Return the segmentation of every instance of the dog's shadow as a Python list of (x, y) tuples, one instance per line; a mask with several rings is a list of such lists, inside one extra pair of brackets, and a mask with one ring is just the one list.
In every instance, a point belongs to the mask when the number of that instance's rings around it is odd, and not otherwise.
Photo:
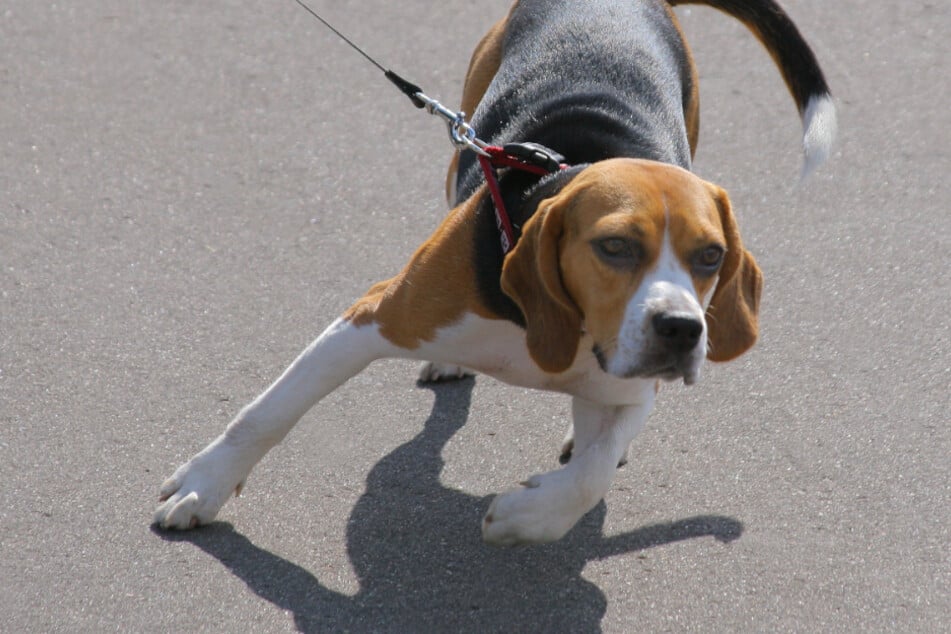
[(298, 630), (306, 632), (355, 631), (420, 631), (487, 632), (516, 630), (598, 632), (608, 601), (599, 588), (580, 575), (588, 561), (707, 535), (724, 542), (738, 538), (744, 529), (738, 520), (721, 516), (701, 516), (645, 527), (613, 537), (603, 536), (604, 502), (587, 514), (567, 536), (555, 544), (509, 549), (490, 548), (481, 542), (480, 521), (490, 501), (442, 486), (438, 479), (443, 466), (441, 451), (453, 434), (467, 421), (474, 379), (468, 378), (457, 382), (427, 386), (435, 392), (435, 403), (421, 433), (379, 461), (368, 475), (366, 491), (354, 508), (347, 527), (348, 554), (359, 581), (359, 591), (352, 597), (326, 588), (313, 573), (252, 543), (227, 523), (217, 522), (198, 530), (181, 533), (152, 529), (166, 541), (189, 541), (222, 562), (256, 594), (293, 614)]

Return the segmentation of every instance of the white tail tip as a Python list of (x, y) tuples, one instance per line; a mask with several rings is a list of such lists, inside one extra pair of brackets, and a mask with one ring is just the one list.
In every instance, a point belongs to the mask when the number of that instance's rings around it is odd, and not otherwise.
[(827, 94), (811, 96), (802, 116), (804, 132), (803, 138), (804, 160), (801, 179), (805, 180), (815, 169), (828, 159), (837, 131), (835, 107), (831, 96)]

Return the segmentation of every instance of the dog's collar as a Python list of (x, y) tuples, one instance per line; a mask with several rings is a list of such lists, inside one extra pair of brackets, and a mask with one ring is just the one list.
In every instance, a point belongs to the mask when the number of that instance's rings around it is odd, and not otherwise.
[(541, 176), (547, 175), (568, 168), (564, 157), (550, 149), (535, 143), (513, 143), (502, 146), (487, 146), (483, 148), (484, 153), (477, 153), (493, 203), (497, 227), (499, 231), (503, 256), (514, 248), (515, 238), (513, 227), (503, 199), (498, 177), (498, 168), (511, 168)]

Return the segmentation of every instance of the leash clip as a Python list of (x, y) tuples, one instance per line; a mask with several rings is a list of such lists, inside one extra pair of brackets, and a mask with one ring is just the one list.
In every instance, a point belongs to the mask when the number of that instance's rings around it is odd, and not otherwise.
[(490, 156), (484, 149), (488, 145), (476, 137), (474, 129), (466, 122), (464, 113), (450, 110), (435, 100), (424, 94), (419, 86), (409, 81), (383, 66), (338, 30), (301, 0), (295, 0), (299, 5), (372, 64), (384, 73), (385, 77), (410, 99), (414, 106), (421, 109), (425, 108), (429, 114), (439, 115), (447, 121), (450, 139), (456, 150), (469, 149), (484, 157)]
[(486, 144), (477, 138), (475, 130), (467, 123), (464, 112), (450, 110), (436, 100), (429, 97), (420, 91), (415, 93), (413, 97), (421, 102), (428, 113), (442, 117), (446, 122), (451, 143), (458, 150), (470, 149), (480, 156), (489, 156), (485, 149)]
[(456, 148), (460, 149), (469, 149), (482, 156), (490, 156), (484, 148), (485, 144), (477, 138), (475, 130), (469, 125), (465, 119), (465, 114), (459, 110), (452, 122), (448, 123), (449, 134), (451, 141)]

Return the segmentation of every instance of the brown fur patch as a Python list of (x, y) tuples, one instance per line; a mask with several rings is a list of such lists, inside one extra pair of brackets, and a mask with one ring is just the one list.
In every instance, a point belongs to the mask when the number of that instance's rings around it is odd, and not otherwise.
[(457, 322), (468, 312), (489, 318), (493, 317), (478, 300), (471, 251), (474, 213), (485, 193), (480, 192), (451, 212), (427, 241), (419, 247), (405, 268), (394, 278), (376, 284), (344, 313), (343, 317), (358, 326), (373, 323), (378, 324), (382, 335), (397, 346), (408, 349), (415, 349), (424, 341), (430, 341), (435, 338), (437, 330)]
[(728, 361), (742, 354), (754, 344), (758, 337), (758, 314), (763, 281), (762, 273), (754, 258), (743, 246), (729, 200), (725, 192), (717, 186), (708, 184), (712, 196), (716, 203), (721, 225), (727, 242), (727, 252), (721, 267), (717, 285), (706, 314), (709, 346), (708, 358), (714, 361)]
[(534, 215), (526, 223), (521, 237), (504, 261), (501, 282), (502, 289), (519, 307), (526, 320), (526, 342), (530, 355), (540, 368), (549, 373), (563, 372), (570, 367), (576, 355), (581, 333), (582, 313), (564, 285), (559, 257), (564, 238), (564, 217), (573, 197), (568, 193), (542, 202)]
[(690, 87), (688, 92), (683, 97), (683, 104), (686, 130), (692, 159), (694, 157), (699, 137), (700, 116), (699, 103), (699, 79), (697, 70), (692, 54), (681, 26), (672, 6), (665, 4), (665, 9), (678, 33), (685, 52), (689, 69), (689, 77)]

